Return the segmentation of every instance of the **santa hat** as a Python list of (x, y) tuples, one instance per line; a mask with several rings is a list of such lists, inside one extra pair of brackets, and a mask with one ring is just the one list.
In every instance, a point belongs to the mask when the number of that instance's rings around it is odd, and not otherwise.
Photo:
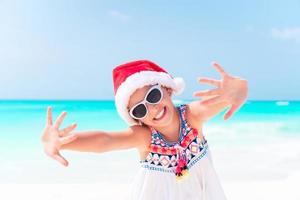
[(182, 92), (184, 88), (184, 82), (182, 78), (174, 78), (165, 70), (154, 63), (150, 61), (146, 60), (137, 60), (117, 66), (113, 71), (113, 80), (115, 96), (115, 104), (118, 112), (122, 119), (127, 122), (128, 125), (138, 125), (137, 121), (132, 118), (129, 114), (127, 106), (129, 102), (130, 96), (138, 89), (148, 85), (160, 84), (161, 85), (172, 89), (174, 94), (178, 94)]

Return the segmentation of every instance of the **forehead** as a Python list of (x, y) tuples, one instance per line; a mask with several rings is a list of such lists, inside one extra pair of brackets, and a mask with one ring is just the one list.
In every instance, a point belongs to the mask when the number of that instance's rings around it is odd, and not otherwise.
[(153, 85), (148, 85), (146, 86), (145, 86), (136, 90), (130, 97), (128, 105), (128, 107), (130, 107), (139, 102), (143, 100), (145, 96), (148, 91), (152, 86)]

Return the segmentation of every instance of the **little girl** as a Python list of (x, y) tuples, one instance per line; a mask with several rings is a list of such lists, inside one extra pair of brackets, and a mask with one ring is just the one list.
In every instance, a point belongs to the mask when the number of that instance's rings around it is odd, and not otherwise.
[(62, 112), (53, 125), (52, 120), (52, 112), (49, 106), (47, 113), (47, 123), (41, 139), (44, 145), (45, 153), (67, 167), (68, 163), (58, 152), (63, 149), (101, 153), (114, 150), (136, 148), (140, 155), (140, 163), (141, 167), (132, 185), (131, 199), (148, 200), (181, 200), (185, 199), (196, 200), (224, 200), (225, 196), (215, 171), (213, 165), (207, 141), (202, 131), (203, 123), (220, 112), (226, 107), (231, 106), (224, 119), (228, 119), (245, 102), (248, 90), (246, 80), (228, 75), (216, 62), (212, 65), (219, 71), (223, 79), (219, 80), (204, 78), (200, 79), (201, 82), (212, 84), (218, 88), (210, 90), (195, 92), (195, 96), (203, 97), (205, 100), (193, 102), (175, 107), (171, 99), (172, 94), (180, 93), (183, 89), (183, 80), (179, 78), (173, 78), (163, 69), (153, 62), (145, 60), (138, 60), (118, 66), (113, 71), (115, 102), (118, 113), (130, 127), (126, 130), (116, 132), (96, 131), (90, 131), (71, 133), (75, 128), (76, 123), (60, 131), (59, 128), (67, 112)]

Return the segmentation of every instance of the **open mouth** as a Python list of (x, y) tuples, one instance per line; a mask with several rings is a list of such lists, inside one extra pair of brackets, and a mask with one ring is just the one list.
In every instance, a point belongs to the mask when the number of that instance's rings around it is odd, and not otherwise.
[(166, 112), (167, 110), (165, 105), (164, 108), (161, 110), (163, 111), (161, 111), (157, 114), (155, 118), (152, 118), (157, 121), (162, 119), (162, 117), (163, 119), (166, 114)]

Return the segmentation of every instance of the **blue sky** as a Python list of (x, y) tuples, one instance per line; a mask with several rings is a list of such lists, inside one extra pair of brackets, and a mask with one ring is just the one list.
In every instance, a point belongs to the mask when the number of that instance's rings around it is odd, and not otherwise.
[(114, 99), (111, 72), (115, 65), (137, 59), (149, 59), (157, 63), (166, 69), (174, 76), (180, 76), (184, 78), (187, 84), (186, 90), (179, 98), (191, 99), (193, 91), (213, 88), (196, 82), (197, 77), (204, 76), (215, 78), (221, 78), (210, 64), (214, 60), (218, 61), (228, 73), (248, 79), (249, 83), (249, 100), (271, 100), (300, 99), (300, 1), (294, 1), (193, 1), (126, 1), (122, 0), (118, 1), (64, 1), (60, 0), (46, 1), (30, 0), (26, 1), (0, 0), (0, 99)]

